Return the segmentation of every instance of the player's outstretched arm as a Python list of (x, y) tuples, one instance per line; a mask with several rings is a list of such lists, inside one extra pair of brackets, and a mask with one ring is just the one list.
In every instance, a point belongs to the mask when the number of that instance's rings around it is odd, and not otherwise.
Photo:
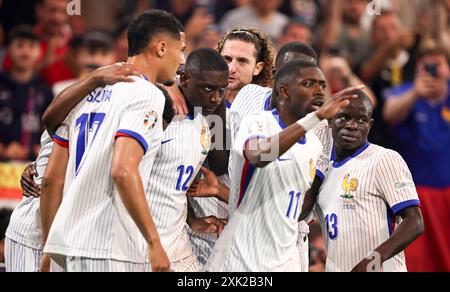
[(340, 109), (350, 104), (350, 100), (357, 98), (355, 91), (363, 89), (364, 85), (355, 87), (348, 88), (334, 95), (317, 111), (308, 115), (304, 118), (286, 128), (279, 134), (270, 138), (258, 138), (250, 139), (244, 146), (244, 154), (246, 159), (253, 165), (259, 168), (263, 168), (279, 158), (283, 155), (302, 138), (303, 138), (308, 131), (311, 130), (320, 123), (323, 119), (332, 119)]
[[(404, 220), (402, 222), (388, 240), (374, 250), (379, 255), (380, 261), (379, 266), (381, 267), (383, 263), (390, 259), (405, 249), (424, 232), (424, 226), (422, 214), (420, 208), (416, 206), (412, 206), (401, 211), (397, 214)], [(373, 259), (363, 259), (351, 272), (368, 272), (368, 264), (373, 264)]]
[[(43, 239), (43, 246), (45, 246), (49, 233), (51, 227), (62, 200), (65, 178), (69, 154), (68, 149), (61, 146), (56, 143), (54, 143), (53, 149), (43, 178), (40, 203), (40, 213), (42, 225)], [(44, 255), (41, 260), (40, 271), (43, 272), (49, 272), (50, 266), (50, 260), (48, 256)]]
[(50, 105), (44, 113), (42, 120), (51, 137), (58, 127), (83, 98), (87, 96), (92, 91), (99, 87), (103, 87), (107, 85), (111, 85), (120, 82), (134, 82), (129, 76), (139, 75), (139, 72), (132, 64), (118, 63), (113, 65), (101, 68), (94, 71), (82, 79), (60, 93)]
[(149, 250), (149, 257), (153, 272), (158, 272), (169, 271), (170, 264), (166, 254), (162, 247), (159, 236), (148, 206), (144, 191), (142, 180), (138, 168), (144, 154), (143, 149), (139, 143), (135, 140), (127, 137), (118, 137), (114, 149), (111, 173), (112, 177), (125, 207), (148, 244)]

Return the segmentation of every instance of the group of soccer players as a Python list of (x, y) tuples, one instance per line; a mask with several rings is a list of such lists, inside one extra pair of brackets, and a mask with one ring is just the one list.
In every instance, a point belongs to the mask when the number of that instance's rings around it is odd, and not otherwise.
[[(233, 272), (308, 271), (308, 223), (317, 219), (321, 224), (328, 254), (326, 271), (407, 271), (402, 251), (423, 232), (423, 222), (414, 183), (405, 162), (396, 152), (368, 143), (367, 137), (372, 125), (373, 105), (362, 87), (349, 88), (332, 96), (327, 96), (326, 82), (313, 49), (303, 43), (290, 43), (279, 50), (276, 59), (270, 43), (264, 35), (254, 29), (235, 29), (224, 35), (217, 50), (199, 49), (192, 52), (185, 61), (183, 27), (170, 13), (152, 9), (137, 17), (128, 28), (129, 58), (127, 63), (99, 69), (62, 92), (45, 113), (43, 119), (48, 131), (42, 137), (42, 149), (37, 161), (23, 174), (24, 193), (29, 194), (16, 209), (7, 232), (6, 263), (8, 271), (57, 271), (80, 272), (120, 271)], [(169, 94), (161, 85), (172, 86)]]

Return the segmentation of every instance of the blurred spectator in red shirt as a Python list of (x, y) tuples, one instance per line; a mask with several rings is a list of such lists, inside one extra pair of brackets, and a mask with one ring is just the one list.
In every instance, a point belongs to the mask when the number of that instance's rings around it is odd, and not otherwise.
[[(36, 33), (40, 39), (41, 52), (41, 56), (38, 69), (43, 80), (50, 84), (54, 84), (56, 82), (73, 78), (77, 75), (76, 69), (70, 61), (71, 57), (68, 45), (71, 39), (71, 32), (69, 24), (69, 16), (66, 11), (69, 0), (38, 0), (36, 6), (36, 12), (37, 24), (35, 28)], [(11, 66), (11, 61), (8, 57), (5, 61), (4, 68), (8, 70)]]
[(39, 38), (33, 31), (32, 27), (25, 26), (21, 26), (12, 30), (8, 39), (8, 53), (12, 61), (11, 69), (7, 71), (0, 73), (0, 159), (13, 160), (28, 160), (34, 158), (39, 151), (40, 137), (43, 131), (40, 121), (41, 116), (46, 108), (52, 100), (52, 95), (49, 86), (42, 82), (35, 74), (36, 63), (40, 54)]

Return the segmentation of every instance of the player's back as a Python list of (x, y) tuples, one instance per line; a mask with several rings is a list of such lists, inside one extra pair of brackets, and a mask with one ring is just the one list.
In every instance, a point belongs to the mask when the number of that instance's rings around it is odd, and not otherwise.
[(230, 207), (235, 210), (229, 222), (217, 243), (208, 266), (209, 271), (280, 271), (288, 268), (289, 263), (299, 259), (298, 250), (296, 246), (298, 235), (298, 220), (305, 193), (310, 187), (315, 175), (315, 165), (322, 149), (320, 143), (314, 134), (308, 133), (305, 139), (296, 144), (284, 155), (264, 168), (254, 168), (243, 156), (243, 147), (248, 138), (254, 136), (270, 137), (281, 132), (286, 127), (278, 123), (278, 117), (272, 112), (261, 112), (250, 116), (244, 120), (232, 151), (233, 161), (231, 177), (230, 202)]
[[(152, 83), (137, 77), (134, 83), (120, 83), (93, 91), (82, 101), (66, 120), (66, 125), (61, 128), (68, 127), (69, 160), (68, 168), (73, 167), (75, 176), (71, 187), (64, 192), (64, 198), (52, 226), (46, 248), (46, 252), (71, 256), (101, 259), (111, 259), (122, 261), (140, 263), (145, 261), (147, 247), (135, 224), (122, 203), (111, 176), (111, 170), (115, 140), (119, 137), (127, 137), (135, 139), (143, 148), (145, 153), (139, 166), (139, 170), (144, 186), (148, 186), (148, 182), (156, 153), (160, 147), (162, 134), (162, 114), (164, 106), (164, 96)], [(58, 139), (64, 140), (64, 136)]]
[[(316, 211), (321, 221), (328, 257), (326, 265), (327, 271), (350, 271), (371, 252), (390, 237), (394, 226), (393, 217), (396, 209), (404, 203), (411, 204), (414, 199), (418, 205), (417, 196), (411, 176), (405, 164), (398, 153), (376, 145), (367, 144), (351, 157), (339, 163), (333, 163), (328, 172), (322, 186), (316, 207)], [(400, 253), (383, 265), (383, 271), (406, 271), (404, 254)]]

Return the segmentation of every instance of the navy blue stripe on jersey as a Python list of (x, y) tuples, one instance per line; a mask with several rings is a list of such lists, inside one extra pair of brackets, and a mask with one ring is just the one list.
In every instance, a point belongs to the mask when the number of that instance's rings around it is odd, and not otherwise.
[(135, 132), (128, 130), (118, 130), (116, 136), (116, 138), (121, 137), (127, 137), (135, 139), (143, 148), (145, 153), (147, 152), (149, 147), (147, 143), (143, 137), (139, 134)]
[(394, 214), (396, 215), (403, 210), (409, 207), (414, 206), (420, 206), (420, 201), (418, 200), (408, 200), (410, 201), (405, 201), (400, 203), (396, 205), (391, 208)]
[(238, 203), (237, 206), (238, 207), (240, 206), (244, 198), (249, 185), (250, 185), (251, 180), (256, 169), (256, 167), (250, 164), (251, 163), (247, 160), (246, 160), (242, 173), (241, 186)]
[[(287, 128), (287, 127), (282, 120), (277, 110), (273, 110), (272, 113), (275, 119), (276, 119), (280, 126), (283, 130)], [(297, 142), (298, 143), (304, 145), (307, 143), (306, 134), (305, 137), (304, 137)]]
[(54, 142), (62, 147), (67, 148), (69, 148), (69, 141), (63, 138), (56, 135), (54, 135), (52, 139), (53, 141)]
[(316, 176), (319, 177), (323, 182), (325, 178), (325, 176), (320, 170), (316, 170)]
[(265, 111), (269, 111), (271, 110), (270, 106), (271, 96), (272, 98), (272, 93), (271, 93), (266, 100), (264, 108)]

